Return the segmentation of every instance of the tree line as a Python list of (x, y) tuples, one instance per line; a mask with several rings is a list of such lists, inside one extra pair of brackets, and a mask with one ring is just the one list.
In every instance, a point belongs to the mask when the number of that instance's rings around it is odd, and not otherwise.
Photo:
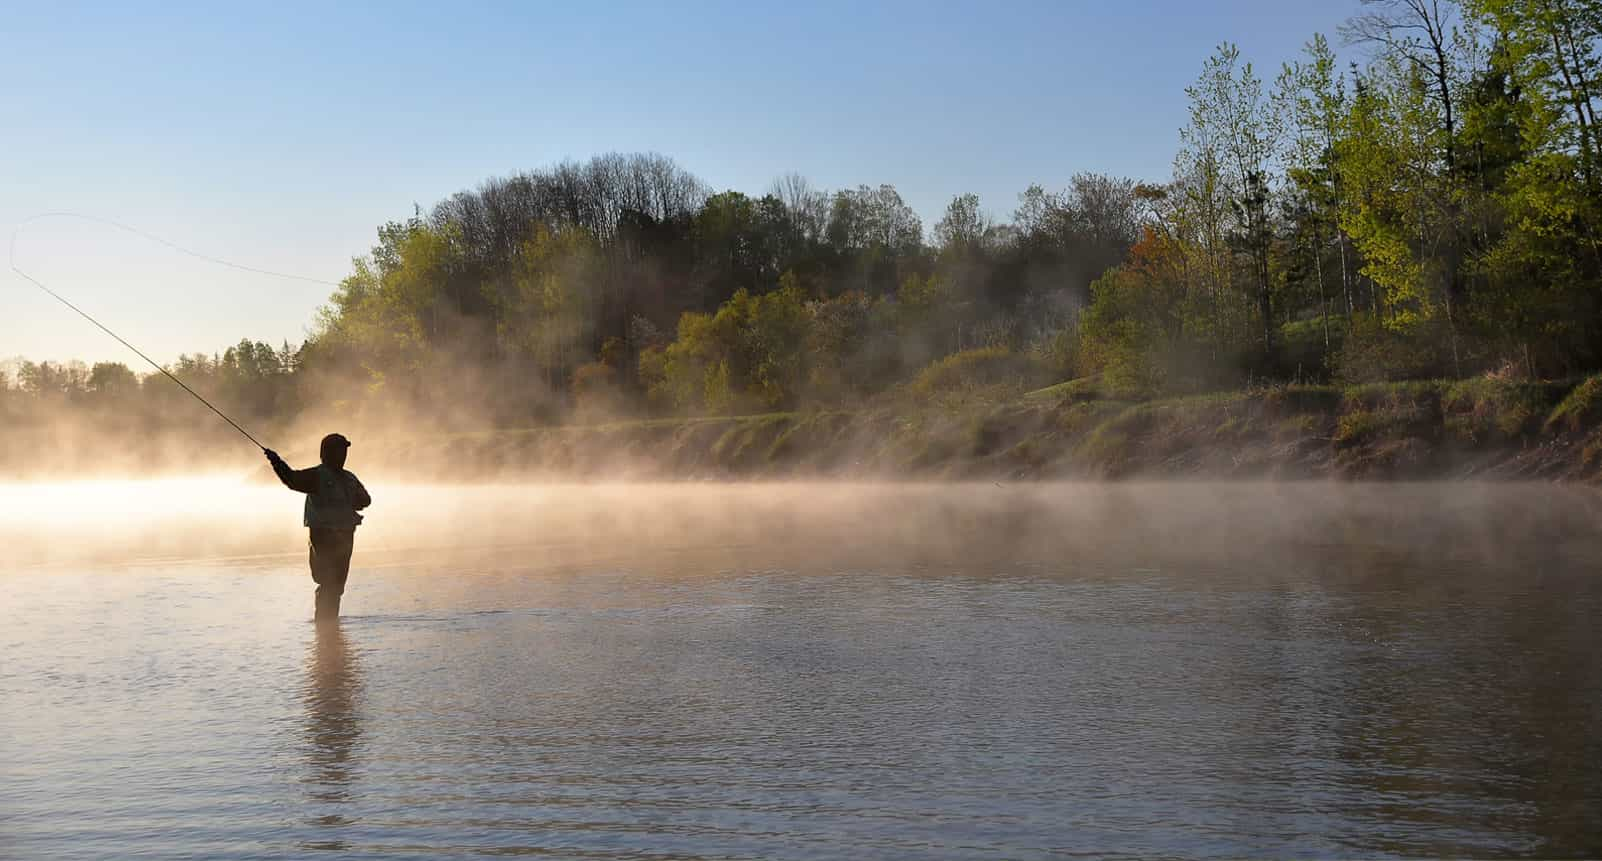
[[(345, 389), (379, 386), (400, 402), (423, 404), (468, 385), (496, 422), (535, 420), (574, 408), (671, 414), (786, 409), (806, 404), (856, 404), (887, 390), (936, 359), (967, 349), (1003, 347), (1047, 356), (1061, 331), (1088, 300), (1094, 279), (1126, 257), (1139, 235), (1142, 206), (1133, 180), (1078, 174), (1063, 191), (1026, 190), (1013, 223), (997, 224), (984, 214), (973, 194), (956, 197), (930, 232), (891, 184), (823, 192), (798, 175), (784, 176), (759, 198), (737, 191), (711, 192), (698, 180), (660, 156), (607, 156), (496, 180), (437, 205), (431, 213), (382, 227), (379, 242), (325, 308), (305, 361)], [(642, 193), (660, 185), (673, 194)]]
[[(928, 230), (891, 184), (825, 191), (792, 173), (759, 195), (714, 190), (666, 156), (611, 154), (492, 180), (378, 229), (378, 241), (319, 312), (311, 338), (294, 350), (244, 342), (218, 358), (183, 357), (174, 370), (201, 389), (265, 418), (317, 402), (353, 412), (399, 406), (464, 426), (552, 421), (575, 415), (675, 415), (857, 405), (928, 386), (930, 368), (964, 368), (1042, 383), (1095, 376), (1107, 390), (1139, 394), (1206, 390), (1275, 381), (1362, 381), (1499, 374), (1554, 378), (1596, 369), (1602, 361), (1602, 251), (1598, 238), (1602, 140), (1594, 115), (1602, 0), (1371, 0), (1339, 33), (1348, 61), (1320, 34), (1267, 81), (1233, 44), (1221, 44), (1186, 91), (1190, 106), (1169, 181), (1156, 183), (1083, 172), (1061, 189), (1027, 188), (999, 221), (971, 193), (957, 196)], [(91, 402), (163, 397), (160, 379), (139, 384), (127, 367), (22, 365), (0, 394), (10, 404), (43, 397)]]
[[(50, 429), (64, 419), (77, 419), (82, 428), (111, 436), (121, 432), (184, 431), (196, 427), (196, 406), (188, 394), (158, 373), (139, 375), (122, 362), (35, 362), (24, 358), (0, 362), (0, 418), (9, 437)], [(301, 350), (286, 343), (277, 348), (247, 339), (215, 355), (184, 354), (168, 366), (168, 370), (249, 425), (260, 426), (277, 423), (301, 413), (303, 390), (296, 377)], [(16, 458), (26, 453), (6, 452)]]

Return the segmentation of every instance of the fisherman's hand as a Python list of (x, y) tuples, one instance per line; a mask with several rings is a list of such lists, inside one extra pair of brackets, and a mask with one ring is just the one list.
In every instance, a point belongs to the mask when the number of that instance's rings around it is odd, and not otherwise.
[(274, 451), (270, 449), (264, 449), (264, 453), (266, 458), (269, 462), (274, 464), (281, 463), (282, 461), (281, 457)]

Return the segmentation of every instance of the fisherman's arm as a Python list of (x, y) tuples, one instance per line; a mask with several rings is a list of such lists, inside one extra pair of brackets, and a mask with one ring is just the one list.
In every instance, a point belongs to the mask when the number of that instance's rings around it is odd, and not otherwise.
[(352, 473), (348, 471), (344, 474), (348, 477), (352, 509), (361, 510), (371, 505), (371, 497), (358, 478)]
[(294, 470), (274, 451), (265, 449), (265, 454), (275, 473), (282, 483), (290, 489), (304, 493), (311, 493), (317, 491), (317, 483), (315, 469)]

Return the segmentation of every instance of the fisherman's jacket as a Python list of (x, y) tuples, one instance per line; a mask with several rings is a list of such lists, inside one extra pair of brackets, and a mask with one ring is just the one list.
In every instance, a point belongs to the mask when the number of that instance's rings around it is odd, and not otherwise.
[(306, 494), (303, 521), (305, 526), (311, 528), (354, 528), (364, 520), (358, 510), (371, 504), (370, 496), (355, 474), (347, 470), (336, 470), (325, 465), (299, 470), (292, 470), (285, 465), (281, 470), (276, 463), (273, 468), (283, 483), (292, 489)]

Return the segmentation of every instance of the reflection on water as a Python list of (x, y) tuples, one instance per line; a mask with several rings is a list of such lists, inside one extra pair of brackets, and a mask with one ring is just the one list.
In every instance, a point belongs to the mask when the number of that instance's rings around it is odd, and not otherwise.
[(361, 735), (360, 718), (357, 709), (361, 683), (358, 666), (340, 622), (316, 623), (303, 700), (304, 705), (308, 796), (318, 834), (327, 836), (305, 842), (306, 849), (344, 850), (348, 847), (338, 830), (353, 823), (343, 812), (351, 797), (351, 785), (357, 766)]
[[(1266, 485), (391, 488), (361, 536), (341, 625), (314, 627), (300, 536), (228, 531), (263, 517), (264, 497), (213, 488), (210, 509), (148, 507), (90, 549), (65, 541), (65, 502), (31, 531), (0, 524), (55, 548), (50, 565), (0, 567), (0, 858), (300, 857), (331, 848), (344, 857), (1003, 858), (1199, 856), (1597, 856), (1602, 848), (1602, 504), (1584, 487)], [(0, 500), (0, 510), (26, 512), (25, 499)], [(138, 563), (88, 564), (119, 552)]]

